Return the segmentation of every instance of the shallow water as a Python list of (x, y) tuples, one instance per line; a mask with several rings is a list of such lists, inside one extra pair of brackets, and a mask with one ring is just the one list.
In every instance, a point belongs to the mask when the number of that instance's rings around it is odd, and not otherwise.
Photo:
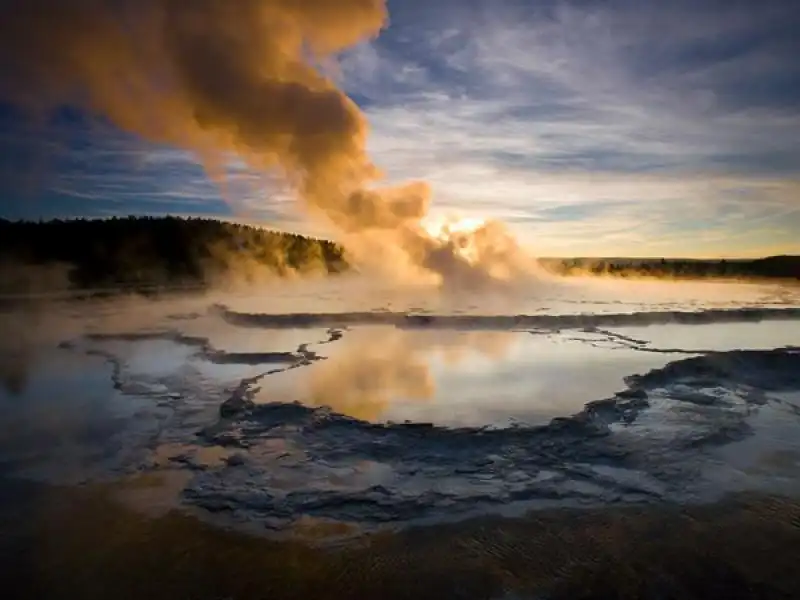
[(329, 312), (390, 311), (447, 314), (531, 314), (622, 313), (723, 308), (800, 306), (800, 286), (779, 284), (606, 279), (590, 278), (546, 279), (521, 286), (496, 292), (489, 290), (459, 290), (433, 294), (426, 288), (388, 286), (356, 277), (342, 276), (312, 283), (298, 282), (255, 296), (249, 291), (239, 294), (226, 294), (219, 299), (235, 311), (271, 314)]
[(20, 334), (3, 345), (5, 434), (0, 450), (4, 472), (53, 483), (124, 482), (145, 472), (166, 481), (162, 490), (130, 492), (140, 510), (150, 505), (182, 507), (214, 522), (276, 535), (295, 534), (300, 523), (336, 523), (340, 534), (457, 520), (486, 513), (517, 514), (533, 509), (664, 503), (711, 502), (733, 491), (800, 493), (800, 353), (790, 348), (800, 340), (800, 297), (796, 288), (758, 285), (598, 281), (546, 283), (526, 296), (472, 299), (403, 290), (334, 287), (340, 280), (303, 287), (300, 283), (269, 293), (209, 296), (155, 301), (101, 301), (15, 308), (4, 315)]

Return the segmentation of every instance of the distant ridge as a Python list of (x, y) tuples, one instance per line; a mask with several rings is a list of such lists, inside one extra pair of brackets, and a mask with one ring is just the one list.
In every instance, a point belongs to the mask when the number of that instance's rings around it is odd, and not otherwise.
[(567, 276), (581, 275), (607, 276), (628, 278), (691, 279), (763, 279), (800, 280), (800, 256), (781, 255), (754, 259), (723, 259), (715, 260), (701, 259), (639, 258), (550, 258), (540, 259), (540, 263), (547, 269), (554, 273)]

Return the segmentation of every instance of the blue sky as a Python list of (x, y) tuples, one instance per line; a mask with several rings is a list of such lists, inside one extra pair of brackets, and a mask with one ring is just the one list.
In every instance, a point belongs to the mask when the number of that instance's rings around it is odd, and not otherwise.
[[(800, 5), (793, 0), (644, 2), (631, 0), (526, 2), (521, 0), (390, 1), (391, 24), (378, 39), (363, 44), (342, 55), (336, 77), (369, 117), (371, 155), (393, 181), (424, 178), (433, 185), (433, 212), (502, 219), (538, 255), (747, 256), (800, 251), (800, 59)], [(211, 215), (320, 235), (327, 233), (305, 218), (271, 175), (234, 168), (225, 190), (210, 182), (192, 157), (176, 149), (151, 146), (68, 110), (34, 129), (6, 107), (0, 110), (0, 176), (4, 182), (0, 216), (15, 218), (141, 214)]]

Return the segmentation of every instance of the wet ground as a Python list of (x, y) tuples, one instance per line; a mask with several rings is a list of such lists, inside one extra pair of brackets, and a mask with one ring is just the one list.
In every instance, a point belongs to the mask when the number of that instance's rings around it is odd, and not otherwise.
[(540, 511), (521, 519), (482, 518), (453, 525), (409, 530), (335, 548), (321, 548), (290, 541), (281, 542), (220, 529), (178, 511), (146, 515), (117, 502), (105, 489), (57, 488), (6, 482), (0, 489), (0, 573), (5, 598), (88, 599), (263, 599), (267, 600), (319, 598), (344, 599), (542, 599), (557, 600), (654, 598), (659, 600), (726, 599), (792, 599), (800, 595), (800, 504), (783, 498), (744, 496), (713, 504), (685, 508), (673, 506)]

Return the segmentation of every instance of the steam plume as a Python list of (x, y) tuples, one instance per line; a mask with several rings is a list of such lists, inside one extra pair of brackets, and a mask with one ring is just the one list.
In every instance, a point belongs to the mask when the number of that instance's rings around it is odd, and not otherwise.
[(483, 229), (470, 259), (457, 244), (431, 236), (421, 224), (428, 210), (430, 191), (421, 181), (390, 189), (373, 188), (381, 173), (366, 155), (367, 122), (355, 103), (337, 88), (328, 74), (337, 53), (378, 34), (388, 21), (385, 0), (45, 0), (0, 0), (0, 94), (13, 102), (40, 111), (66, 104), (83, 106), (128, 131), (152, 141), (187, 148), (201, 158), (211, 175), (219, 174), (225, 157), (235, 153), (252, 168), (280, 172), (310, 213), (336, 227), (356, 259), (390, 259), (396, 270), (440, 280), (453, 276), (464, 281), (505, 278), (526, 269), (516, 258), (509, 260), (514, 240), (497, 225)]

